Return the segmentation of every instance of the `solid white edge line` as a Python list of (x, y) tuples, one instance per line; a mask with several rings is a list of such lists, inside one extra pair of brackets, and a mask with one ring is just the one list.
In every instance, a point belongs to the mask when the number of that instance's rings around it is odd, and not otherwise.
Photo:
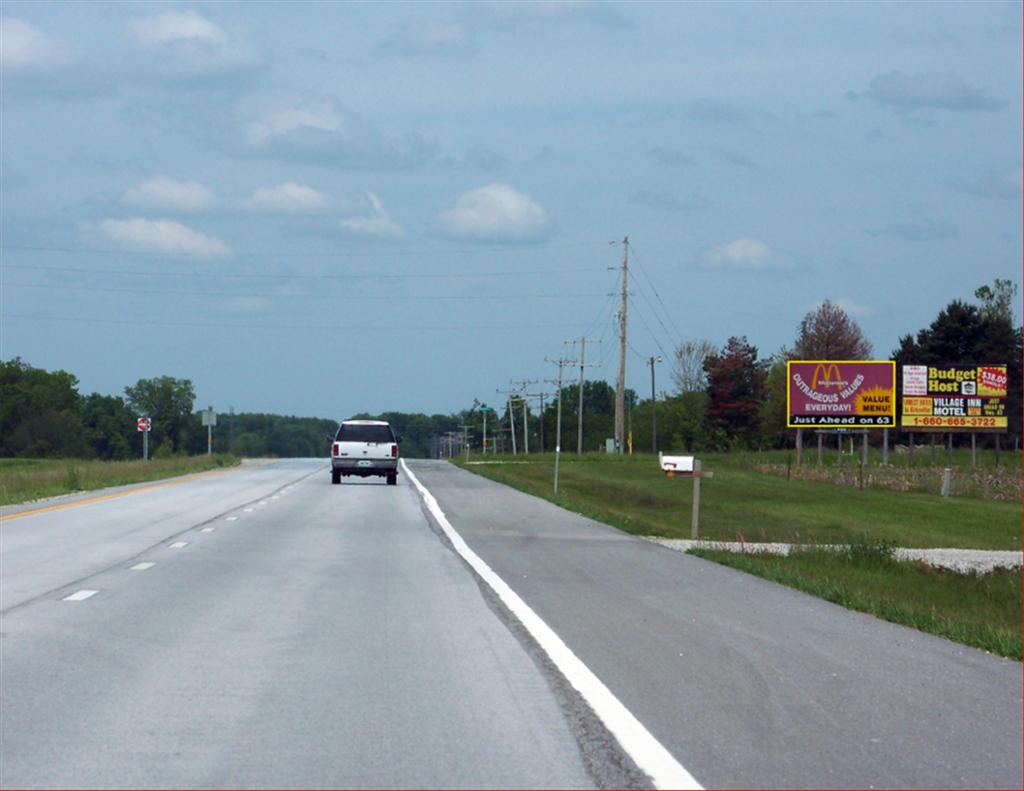
[(529, 632), (572, 686), (577, 690), (641, 770), (647, 774), (658, 789), (703, 789), (700, 784), (614, 695), (604, 684), (565, 644), (560, 638), (465, 542), (447, 519), (433, 495), (422, 484), (402, 459), (401, 464), (405, 473), (415, 486), (428, 509), (460, 555), (489, 586)]
[(83, 589), (78, 591), (63, 598), (63, 601), (83, 601), (91, 597), (99, 592), (98, 590)]

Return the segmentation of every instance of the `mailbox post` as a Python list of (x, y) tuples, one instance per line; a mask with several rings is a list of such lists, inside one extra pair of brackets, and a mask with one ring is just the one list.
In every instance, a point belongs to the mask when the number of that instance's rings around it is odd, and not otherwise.
[(710, 479), (714, 477), (714, 472), (703, 472), (701, 461), (691, 456), (666, 456), (659, 454), (660, 465), (667, 477), (689, 477), (693, 479), (693, 492), (691, 522), (691, 538), (695, 540), (699, 537), (699, 517), (701, 482), (702, 478)]

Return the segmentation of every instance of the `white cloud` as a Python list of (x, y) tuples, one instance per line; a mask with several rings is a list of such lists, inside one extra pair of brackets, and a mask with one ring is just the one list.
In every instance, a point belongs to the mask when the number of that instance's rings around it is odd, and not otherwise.
[(371, 208), (366, 216), (353, 216), (340, 220), (340, 225), (349, 232), (358, 235), (385, 238), (399, 238), (405, 235), (405, 229), (393, 220), (385, 209), (379, 197), (372, 193), (366, 193)]
[(26, 70), (45, 68), (63, 65), (70, 61), (70, 57), (65, 47), (56, 39), (45, 34), (28, 22), (12, 17), (0, 17), (0, 67), (5, 69)]
[(145, 46), (157, 47), (178, 42), (200, 42), (218, 44), (225, 42), (226, 38), (224, 33), (217, 25), (194, 11), (168, 11), (153, 17), (134, 20), (129, 26), (139, 42)]
[(257, 189), (250, 198), (244, 202), (244, 206), (251, 210), (257, 211), (291, 213), (313, 213), (321, 211), (327, 208), (327, 200), (322, 193), (311, 187), (293, 182), (286, 182), (273, 187), (265, 187)]
[(209, 209), (217, 203), (212, 191), (197, 181), (179, 181), (164, 177), (157, 177), (143, 182), (135, 188), (126, 191), (122, 199), (125, 204), (143, 208), (160, 209), (183, 212), (197, 212)]
[(753, 239), (741, 238), (711, 249), (704, 256), (704, 262), (708, 267), (750, 270), (782, 269), (791, 267), (789, 259), (773, 250), (765, 243)]
[(873, 310), (869, 306), (863, 305), (849, 298), (840, 298), (832, 303), (845, 311), (850, 317), (863, 317), (872, 314)]
[(552, 228), (543, 208), (528, 196), (505, 184), (495, 183), (465, 193), (459, 197), (453, 208), (441, 213), (438, 219), (445, 232), (454, 237), (488, 241), (509, 241), (513, 242), (536, 241), (546, 237)]
[(173, 84), (182, 82), (193, 85), (249, 77), (259, 62), (256, 52), (247, 43), (229, 35), (215, 23), (195, 11), (168, 11), (154, 16), (135, 19), (128, 25), (138, 45), (150, 55), (141, 71), (153, 71), (163, 80)]
[(131, 246), (135, 249), (148, 252), (178, 253), (202, 256), (222, 256), (231, 254), (231, 249), (221, 240), (199, 233), (176, 221), (167, 219), (155, 220), (140, 218), (132, 218), (125, 220), (104, 219), (99, 225), (99, 229), (112, 240)]
[(333, 97), (319, 97), (265, 94), (250, 97), (244, 101), (241, 110), (245, 119), (244, 140), (253, 152), (289, 160), (322, 164), (328, 162), (343, 167), (368, 170), (377, 169), (390, 170), (415, 168), (434, 158), (436, 147), (413, 134), (401, 141), (383, 134), (358, 116), (346, 110)]

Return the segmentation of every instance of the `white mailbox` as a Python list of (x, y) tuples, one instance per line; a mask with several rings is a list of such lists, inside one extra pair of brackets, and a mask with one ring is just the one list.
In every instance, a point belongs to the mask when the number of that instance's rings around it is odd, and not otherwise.
[(659, 453), (659, 461), (662, 469), (668, 476), (681, 475), (693, 475), (694, 471), (694, 456), (667, 456)]

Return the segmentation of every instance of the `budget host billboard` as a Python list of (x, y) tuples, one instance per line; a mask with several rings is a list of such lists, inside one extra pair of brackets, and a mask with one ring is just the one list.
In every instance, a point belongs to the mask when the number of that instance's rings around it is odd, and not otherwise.
[(787, 400), (788, 426), (792, 428), (817, 427), (872, 428), (895, 426), (895, 361), (856, 361), (814, 360), (814, 361), (787, 361)]
[(990, 364), (986, 365), (906, 365), (902, 367), (901, 427), (908, 430), (927, 431), (1005, 431), (1007, 427), (1006, 402), (1008, 379), (1007, 365)]

